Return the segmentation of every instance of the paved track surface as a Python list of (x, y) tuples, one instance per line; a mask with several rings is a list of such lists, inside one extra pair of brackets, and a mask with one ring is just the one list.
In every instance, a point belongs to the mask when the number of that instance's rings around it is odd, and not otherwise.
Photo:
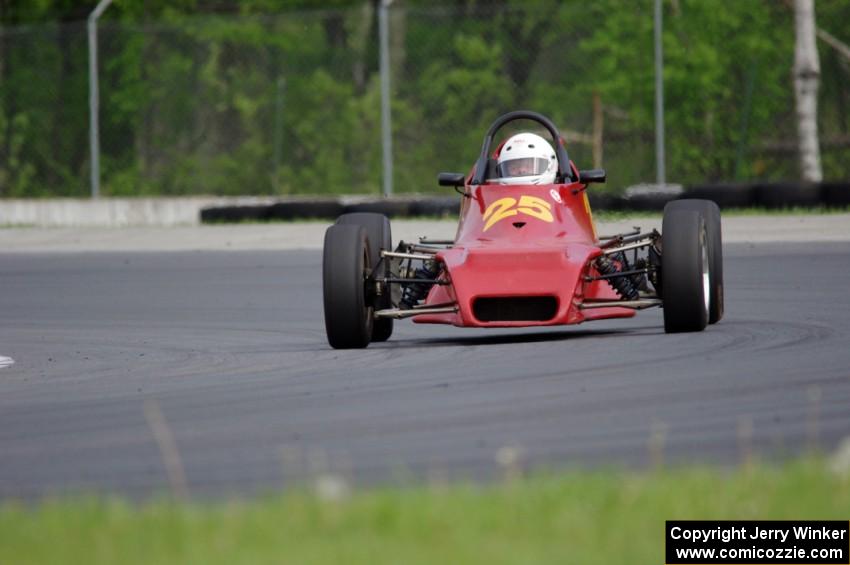
[(192, 496), (248, 494), (301, 481), (317, 473), (332, 472), (361, 484), (441, 478), (487, 479), (501, 473), (496, 456), (513, 453), (522, 469), (610, 464), (642, 467), (660, 452), (666, 460), (733, 463), (750, 453), (772, 457), (798, 453), (814, 445), (831, 450), (850, 430), (850, 243), (730, 245), (726, 248), (727, 317), (701, 334), (664, 335), (660, 311), (647, 311), (630, 320), (534, 331), (480, 331), (399, 323), (393, 340), (362, 351), (333, 351), (326, 345), (322, 320), (319, 251), (0, 254), (0, 354), (16, 361), (0, 371), (0, 497), (31, 498), (52, 494), (95, 490), (143, 496), (168, 489), (166, 468), (146, 414), (161, 413), (175, 439)]

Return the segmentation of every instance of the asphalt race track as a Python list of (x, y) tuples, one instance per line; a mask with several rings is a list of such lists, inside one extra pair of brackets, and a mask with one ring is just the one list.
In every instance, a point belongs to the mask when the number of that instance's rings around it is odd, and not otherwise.
[(850, 243), (730, 245), (726, 247), (727, 314), (722, 322), (699, 334), (664, 335), (660, 310), (643, 312), (633, 319), (554, 329), (480, 331), (398, 322), (393, 340), (361, 351), (333, 351), (324, 342), (319, 251), (0, 254), (0, 354), (16, 361), (0, 371), (0, 497), (30, 499), (56, 493), (117, 492), (136, 497), (168, 490), (166, 467), (153, 430), (158, 425), (173, 435), (191, 495), (200, 497), (255, 493), (330, 472), (360, 484), (445, 479), (488, 479), (501, 473), (499, 458), (525, 470), (606, 465), (646, 466), (661, 461), (735, 463), (748, 456), (783, 457), (813, 448), (831, 450), (850, 433)]

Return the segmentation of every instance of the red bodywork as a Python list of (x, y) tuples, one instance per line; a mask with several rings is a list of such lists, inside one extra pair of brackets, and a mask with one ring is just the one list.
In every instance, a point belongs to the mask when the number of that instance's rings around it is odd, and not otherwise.
[[(467, 186), (454, 245), (435, 256), (446, 266), (442, 276), (450, 285), (434, 286), (427, 297), (426, 307), (457, 302), (457, 313), (417, 315), (412, 319), (418, 323), (440, 323), (466, 327), (513, 327), (575, 324), (594, 319), (632, 317), (636, 313), (631, 309), (616, 307), (581, 310), (578, 306), (587, 299), (620, 299), (606, 281), (585, 282), (585, 276), (599, 274), (589, 263), (601, 253), (584, 187), (581, 183), (546, 185), (487, 185)], [(473, 302), (480, 297), (554, 297), (558, 303), (551, 320), (481, 321), (474, 315)]]

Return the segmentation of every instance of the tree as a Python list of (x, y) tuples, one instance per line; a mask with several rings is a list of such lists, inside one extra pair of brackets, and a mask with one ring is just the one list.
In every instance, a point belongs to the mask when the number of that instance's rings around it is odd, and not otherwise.
[(795, 96), (801, 175), (804, 181), (819, 182), (823, 179), (820, 157), (817, 117), (817, 101), (820, 71), (819, 58), (815, 38), (815, 27), (814, 0), (794, 0), (795, 28), (794, 88)]

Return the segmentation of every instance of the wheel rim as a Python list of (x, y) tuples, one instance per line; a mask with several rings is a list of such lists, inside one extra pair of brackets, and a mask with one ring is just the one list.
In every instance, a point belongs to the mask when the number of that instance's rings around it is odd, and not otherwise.
[(710, 269), (706, 239), (706, 235), (705, 230), (703, 230), (700, 237), (702, 281), (704, 308), (707, 315), (709, 313), (710, 301)]

